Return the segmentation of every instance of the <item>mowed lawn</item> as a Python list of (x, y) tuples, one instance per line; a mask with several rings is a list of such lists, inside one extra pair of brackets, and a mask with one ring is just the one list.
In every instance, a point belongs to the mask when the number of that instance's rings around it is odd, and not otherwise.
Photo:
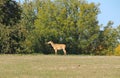
[(88, 56), (70, 55), (65, 56), (63, 55), (0, 55), (0, 78), (120, 78), (120, 57), (118, 56)]

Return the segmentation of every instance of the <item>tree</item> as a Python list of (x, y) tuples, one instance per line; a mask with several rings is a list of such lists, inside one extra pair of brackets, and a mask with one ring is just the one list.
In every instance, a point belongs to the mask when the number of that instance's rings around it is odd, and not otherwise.
[(120, 56), (120, 45), (118, 45), (115, 49), (114, 55), (119, 56)]
[[(70, 53), (78, 54), (83, 53), (89, 54), (92, 53), (93, 49), (93, 47), (95, 47), (96, 46), (91, 43), (93, 43), (95, 39), (97, 39), (100, 28), (98, 25), (97, 16), (99, 12), (98, 5), (93, 4), (95, 3), (88, 4), (88, 3), (84, 1), (72, 0), (59, 0), (51, 1), (49, 0), (46, 2), (41, 1), (40, 3), (41, 3), (39, 7), (38, 8), (38, 12), (37, 17), (39, 18), (35, 20), (35, 28), (36, 26), (35, 33), (37, 34), (37, 38), (35, 39), (38, 39), (39, 44), (43, 46), (45, 51), (47, 52), (47, 48), (44, 48), (49, 46), (45, 46), (45, 42), (49, 41), (47, 40), (52, 40), (55, 42), (59, 43), (63, 43), (67, 44), (67, 51)], [(42, 49), (38, 49), (42, 51), (44, 50)], [(42, 41), (42, 45), (41, 43)]]
[(0, 53), (7, 53), (9, 50), (9, 45), (10, 47), (8, 40), (9, 42), (9, 36), (8, 38), (10, 30), (7, 28), (5, 27), (7, 26), (5, 26), (0, 23)]
[(21, 17), (22, 17), (21, 21), (22, 27), (23, 25), (26, 31), (25, 34), (26, 32), (26, 37), (25, 35), (26, 38), (24, 43), (24, 47), (26, 47), (26, 51), (27, 49), (26, 54), (28, 52), (29, 53), (33, 52), (33, 47), (35, 40), (34, 35), (36, 34), (32, 31), (35, 29), (34, 22), (36, 18), (37, 8), (38, 4), (37, 6), (38, 2), (37, 4), (38, 0), (31, 1), (29, 0), (25, 0), (24, 2), (20, 4), (22, 8), (22, 12)]
[(97, 40), (96, 51), (95, 49), (95, 54), (107, 55), (111, 55), (114, 54), (114, 51), (116, 47), (117, 47), (119, 43), (118, 38), (119, 40), (119, 34), (118, 30), (112, 27), (113, 23), (112, 21), (109, 21), (107, 25), (107, 26), (104, 27), (104, 30), (100, 31), (99, 36)]
[(3, 25), (9, 26), (10, 25), (11, 26), (16, 24), (17, 23), (18, 23), (21, 18), (21, 13), (22, 11), (20, 7), (15, 1), (11, 0), (6, 0), (6, 2), (5, 0), (1, 6), (0, 4), (0, 10), (1, 14), (0, 15), (1, 18), (0, 23), (5, 24)]
[(1, 16), (0, 25), (0, 29), (1, 27), (0, 32), (0, 53), (11, 53), (11, 54), (24, 52), (24, 48), (25, 49), (22, 44), (25, 40), (25, 34), (24, 27), (20, 24), (21, 20), (20, 22), (21, 16), (21, 12), (22, 12), (21, 8), (18, 4), (17, 2), (11, 0), (7, 0), (3, 2), (1, 6), (0, 4), (0, 14), (1, 12), (0, 18)]
[(79, 18), (77, 22), (77, 27), (76, 31), (78, 31), (76, 34), (78, 33), (78, 36), (75, 37), (79, 37), (77, 39), (78, 49), (81, 50), (82, 53), (87, 54), (92, 54), (93, 52), (93, 50), (96, 45), (95, 46), (94, 41), (98, 38), (98, 34), (100, 30), (100, 26), (98, 24), (97, 15), (99, 14), (99, 10), (98, 6), (100, 5), (96, 5), (93, 3), (87, 4), (89, 3), (84, 2), (84, 3), (82, 2), (80, 6), (79, 5), (80, 9)]

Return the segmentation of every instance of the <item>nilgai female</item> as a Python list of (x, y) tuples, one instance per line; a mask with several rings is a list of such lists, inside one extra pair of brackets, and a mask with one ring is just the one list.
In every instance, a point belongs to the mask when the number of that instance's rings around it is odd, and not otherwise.
[(57, 54), (57, 50), (63, 50), (65, 56), (66, 54), (66, 49), (65, 51), (66, 45), (64, 44), (58, 44), (54, 43), (51, 41), (49, 41), (48, 44), (52, 44), (51, 45), (53, 48), (55, 52), (55, 54)]

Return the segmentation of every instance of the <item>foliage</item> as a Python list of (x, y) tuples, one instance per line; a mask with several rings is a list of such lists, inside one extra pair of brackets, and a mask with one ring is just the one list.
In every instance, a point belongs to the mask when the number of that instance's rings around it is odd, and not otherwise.
[[(1, 19), (0, 19), (0, 23), (1, 23), (7, 26), (11, 26), (16, 24), (17, 23), (18, 23), (21, 18), (21, 13), (22, 11), (20, 7), (15, 1), (11, 0), (8, 0), (4, 1), (5, 2), (1, 5), (0, 6), (0, 18), (3, 18)], [(3, 1), (4, 0), (2, 0), (2, 1)]]
[(25, 35), (25, 28), (21, 25), (20, 21), (21, 17), (21, 11), (22, 11), (20, 6), (14, 1), (10, 0), (6, 0), (6, 2), (5, 0), (1, 6), (0, 4), (0, 10), (1, 16), (0, 14), (1, 19), (0, 24), (0, 53), (6, 53), (4, 54), (8, 53), (10, 54), (21, 53), (25, 52), (25, 47), (23, 46), (23, 42), (24, 42), (26, 38)]
[(105, 26), (103, 30), (100, 31), (98, 39), (96, 41), (97, 45), (96, 46), (96, 54), (97, 54), (107, 55), (105, 54), (110, 55), (114, 54), (114, 50), (117, 46), (119, 43), (118, 38), (119, 40), (119, 35), (118, 30), (112, 27), (113, 23), (112, 21), (109, 21), (107, 25), (108, 26)]
[(115, 48), (115, 52), (114, 55), (119, 56), (120, 56), (120, 45), (119, 45)]
[(0, 32), (0, 53), (4, 53), (7, 54), (5, 53), (9, 54), (7, 53), (12, 54), (18, 53), (25, 52), (24, 49), (26, 48), (23, 47), (23, 43), (25, 40), (25, 31), (23, 27), (22, 29), (22, 27), (17, 25), (16, 27), (16, 25), (12, 27), (8, 27), (7, 25), (7, 27), (1, 24), (0, 27), (1, 27)]
[(10, 47), (8, 40), (9, 42), (9, 36), (8, 38), (10, 30), (5, 26), (1, 24), (0, 25), (0, 53), (7, 53), (9, 50), (9, 45)]
[(117, 27), (119, 28), (113, 28), (113, 22), (111, 21), (110, 20), (106, 26), (105, 25), (103, 30), (100, 30), (100, 25), (98, 24), (99, 22), (97, 19), (98, 14), (100, 13), (99, 4), (91, 3), (86, 2), (88, 1), (82, 0), (31, 0), (25, 0), (21, 3), (17, 3), (16, 1), (10, 0), (0, 0), (0, 49), (0, 53), (11, 53), (9, 54), (18, 53), (40, 53), (49, 54), (53, 53), (53, 50), (51, 46), (47, 44), (48, 41), (52, 41), (56, 43), (63, 43), (67, 45), (66, 50), (67, 50), (67, 54), (81, 54), (102, 55), (112, 55), (116, 53), (115, 48), (118, 46), (120, 37), (120, 26)]
[(22, 17), (21, 21), (22, 27), (23, 25), (26, 31), (25, 34), (26, 32), (26, 37), (25, 35), (26, 38), (24, 44), (25, 47), (27, 52), (25, 53), (29, 53), (34, 52), (33, 50), (33, 46), (35, 41), (34, 37), (33, 37), (35, 33), (33, 32), (34, 28), (35, 30), (34, 21), (36, 18), (35, 10), (36, 6), (34, 3), (35, 2), (30, 2), (29, 0), (25, 0), (21, 5), (22, 9), (23, 13), (22, 11), (21, 17)]
[[(49, 47), (47, 46), (43, 46), (44, 43), (50, 40), (52, 40), (59, 43), (61, 42), (67, 44), (67, 49), (68, 53), (72, 53), (77, 54), (83, 53), (90, 54), (91, 51), (92, 53), (92, 48), (95, 46), (91, 43), (96, 39), (98, 35), (99, 29), (97, 18), (97, 15), (99, 12), (98, 6), (93, 3), (89, 4), (86, 2), (82, 1), (80, 2), (76, 0), (72, 1), (73, 0), (64, 0), (66, 1), (60, 0), (55, 0), (55, 2), (50, 1), (44, 2), (41, 1), (41, 4), (38, 9), (38, 13), (37, 15), (38, 19), (35, 20), (35, 24), (36, 28), (35, 31), (38, 35), (36, 39), (41, 40), (37, 42), (39, 42), (39, 45), (41, 45), (44, 47)], [(48, 50), (44, 48), (45, 52)], [(93, 45), (92, 46), (92, 47), (89, 46)]]

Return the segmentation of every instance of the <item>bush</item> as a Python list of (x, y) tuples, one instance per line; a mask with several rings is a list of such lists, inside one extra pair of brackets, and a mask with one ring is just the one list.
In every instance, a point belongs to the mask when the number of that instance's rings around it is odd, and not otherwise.
[(119, 56), (120, 56), (120, 45), (118, 45), (118, 46), (115, 50), (114, 55)]

